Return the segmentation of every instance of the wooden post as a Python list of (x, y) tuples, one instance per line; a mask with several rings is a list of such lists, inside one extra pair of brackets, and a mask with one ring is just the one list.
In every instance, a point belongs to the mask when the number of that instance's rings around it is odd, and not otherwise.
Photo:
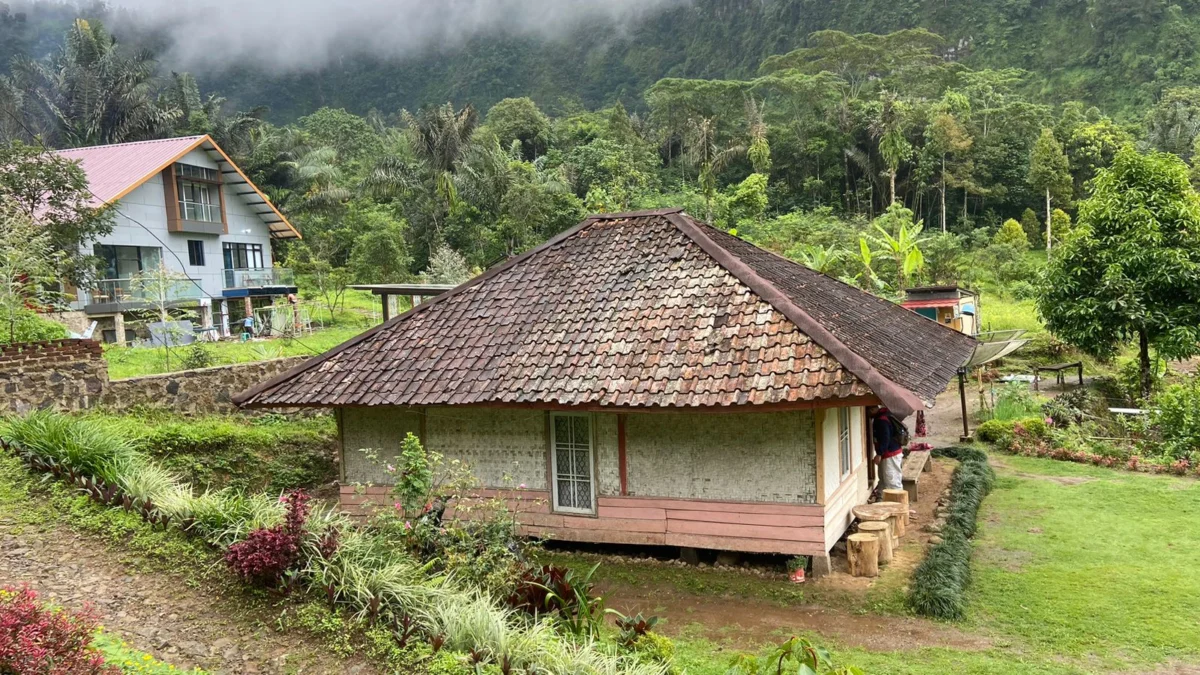
[(893, 541), (888, 523), (875, 521), (860, 523), (858, 527), (859, 532), (864, 533), (868, 533), (876, 536), (879, 542), (878, 560), (881, 565), (889, 563), (893, 557)]
[(966, 381), (966, 369), (964, 368), (958, 370), (958, 378), (961, 412), (961, 417), (963, 428), (963, 432), (960, 442), (970, 442), (970, 432), (968, 420), (968, 415), (966, 395), (965, 391)]
[(381, 294), (382, 302), (382, 318), (385, 323), (390, 319), (390, 300), (391, 296), (386, 294)]
[(869, 533), (858, 533), (848, 536), (847, 541), (847, 560), (850, 573), (856, 577), (873, 577), (878, 576), (878, 563), (880, 542), (876, 535)]

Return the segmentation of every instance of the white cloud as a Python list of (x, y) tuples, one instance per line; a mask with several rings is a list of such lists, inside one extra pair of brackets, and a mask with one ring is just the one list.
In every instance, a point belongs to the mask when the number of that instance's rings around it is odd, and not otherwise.
[(400, 56), (435, 47), (453, 47), (465, 39), (491, 31), (535, 35), (555, 35), (587, 19), (605, 19), (627, 22), (652, 11), (688, 0), (207, 0), (184, 2), (160, 0), (115, 0), (118, 6), (133, 10), (135, 15), (172, 35), (174, 45), (166, 60), (194, 68), (225, 65), (235, 60), (247, 60), (269, 68), (293, 70), (319, 66), (341, 57), (367, 53), (385, 57)]

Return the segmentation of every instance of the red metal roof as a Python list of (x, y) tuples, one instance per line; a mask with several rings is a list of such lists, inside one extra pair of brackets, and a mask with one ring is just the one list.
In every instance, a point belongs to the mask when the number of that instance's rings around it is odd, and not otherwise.
[(56, 151), (58, 155), (77, 161), (88, 177), (90, 189), (98, 199), (93, 200), (93, 206), (99, 206), (117, 200), (190, 151), (203, 143), (205, 136), (186, 137), (78, 148)]
[(90, 189), (94, 196), (91, 200), (92, 207), (117, 201), (191, 151), (198, 148), (216, 153), (218, 165), (226, 175), (225, 181), (249, 186), (253, 192), (244, 197), (259, 216), (268, 226), (273, 237), (281, 238), (299, 238), (299, 233), (258, 188), (254, 186), (210, 137), (203, 135), (185, 137), (76, 148), (54, 151), (57, 155), (77, 161), (87, 176)]
[(286, 373), (235, 397), (238, 404), (256, 406), (560, 405), (629, 408), (703, 408), (786, 404), (876, 396), (903, 415), (937, 395), (974, 350), (974, 340), (880, 299), (697, 222), (676, 209), (648, 212), (595, 216), (537, 248)]

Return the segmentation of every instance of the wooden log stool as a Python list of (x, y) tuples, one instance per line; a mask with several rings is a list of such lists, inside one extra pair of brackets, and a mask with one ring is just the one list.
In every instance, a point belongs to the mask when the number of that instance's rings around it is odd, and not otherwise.
[(893, 533), (898, 539), (906, 535), (909, 514), (909, 510), (906, 505), (896, 502), (881, 502), (877, 504), (890, 509), (893, 526)]
[(910, 501), (908, 491), (903, 489), (887, 489), (882, 491), (882, 500), (886, 503), (899, 503), (905, 505), (905, 515), (904, 517), (906, 527), (909, 524), (908, 515)]
[(874, 534), (861, 532), (847, 536), (847, 560), (850, 573), (856, 577), (873, 577), (878, 576), (880, 539)]
[(860, 523), (869, 522), (884, 522), (889, 523), (890, 532), (894, 545), (898, 545), (897, 523), (898, 519), (895, 504), (882, 502), (857, 506), (852, 511), (853, 515)]
[(878, 555), (880, 565), (890, 563), (893, 557), (893, 539), (890, 532), (888, 523), (879, 521), (867, 521), (859, 524), (858, 529), (860, 533), (868, 533), (876, 535), (880, 543)]

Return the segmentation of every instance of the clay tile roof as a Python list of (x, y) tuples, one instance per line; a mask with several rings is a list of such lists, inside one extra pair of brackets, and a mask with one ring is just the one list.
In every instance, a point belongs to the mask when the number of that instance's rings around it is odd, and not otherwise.
[(973, 351), (974, 340), (902, 308), (713, 229), (674, 209), (593, 217), (548, 242), (235, 398), (239, 405), (258, 407), (515, 404), (650, 408), (700, 408), (794, 403), (875, 396), (904, 416), (938, 395)]

